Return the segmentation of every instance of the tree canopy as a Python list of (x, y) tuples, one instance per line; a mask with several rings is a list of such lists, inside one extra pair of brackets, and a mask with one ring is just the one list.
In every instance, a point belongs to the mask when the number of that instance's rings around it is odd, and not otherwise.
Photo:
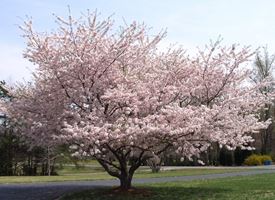
[(135, 170), (147, 160), (160, 154), (167, 149), (172, 149), (184, 158), (191, 159), (207, 149), (214, 141), (230, 149), (238, 147), (249, 148), (252, 141), (251, 133), (267, 127), (270, 121), (259, 121), (257, 111), (270, 101), (273, 96), (261, 94), (258, 89), (269, 84), (266, 80), (253, 84), (247, 84), (247, 79), (251, 73), (246, 66), (248, 60), (253, 54), (249, 48), (235, 45), (231, 47), (222, 47), (219, 42), (208, 44), (205, 49), (199, 51), (195, 57), (188, 56), (183, 48), (172, 48), (162, 51), (158, 48), (158, 44), (166, 34), (162, 33), (151, 37), (145, 25), (134, 22), (119, 28), (116, 33), (113, 29), (113, 21), (109, 18), (105, 20), (97, 20), (97, 13), (89, 13), (84, 17), (75, 21), (70, 15), (67, 20), (57, 17), (58, 29), (49, 33), (34, 32), (31, 21), (25, 23), (23, 28), (27, 46), (24, 56), (37, 66), (32, 84), (19, 87), (13, 91), (14, 98), (11, 104), (7, 105), (9, 114), (18, 122), (22, 124), (21, 133), (35, 145), (56, 145), (64, 143), (69, 144), (75, 156), (88, 156), (97, 159), (109, 174), (120, 179), (122, 188), (126, 189), (131, 187), (131, 181)]

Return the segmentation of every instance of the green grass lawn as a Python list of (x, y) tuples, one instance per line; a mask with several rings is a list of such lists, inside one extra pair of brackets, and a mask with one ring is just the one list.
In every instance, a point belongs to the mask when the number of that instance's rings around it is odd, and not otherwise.
[(265, 174), (263, 175), (258, 175), (227, 178), (211, 180), (203, 180), (188, 182), (179, 182), (165, 183), (142, 185), (137, 188), (141, 191), (137, 190), (135, 193), (120, 195), (122, 194), (115, 194), (109, 189), (99, 189), (82, 192), (66, 196), (61, 200), (133, 200), (196, 200), (265, 200), (275, 200), (275, 174)]
[[(0, 176), (0, 184), (15, 183), (21, 183), (42, 182), (46, 182), (67, 181), (74, 181), (93, 180), (110, 179), (114, 178), (110, 176), (99, 167), (82, 167), (78, 168), (72, 167), (67, 166), (57, 171), (59, 175), (55, 176)], [(226, 173), (240, 171), (244, 169), (179, 169), (181, 170), (162, 171), (158, 173), (153, 173), (147, 170), (148, 171), (142, 170), (138, 170), (133, 177), (138, 178), (163, 177), (174, 176), (198, 175), (201, 174)]]
[(198, 169), (194, 168), (196, 169), (182, 169), (165, 171), (161, 171), (158, 173), (153, 173), (150, 171), (137, 171), (134, 176), (134, 178), (146, 178), (157, 177), (155, 178), (162, 177), (171, 177), (180, 176), (197, 175), (206, 174), (225, 173), (236, 172), (243, 171), (247, 171), (247, 169), (207, 169), (201, 169), (203, 168)]

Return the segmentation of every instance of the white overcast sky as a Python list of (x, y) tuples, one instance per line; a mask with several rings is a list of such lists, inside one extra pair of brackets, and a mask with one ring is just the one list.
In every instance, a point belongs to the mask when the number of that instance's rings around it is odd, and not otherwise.
[(22, 58), (22, 53), (25, 47), (25, 42), (18, 27), (24, 20), (28, 16), (32, 17), (36, 28), (40, 31), (49, 31), (55, 27), (53, 13), (66, 18), (68, 12), (67, 5), (71, 7), (73, 16), (77, 17), (88, 9), (92, 11), (96, 9), (100, 12), (102, 17), (106, 17), (113, 14), (117, 24), (123, 23), (123, 19), (130, 23), (132, 21), (145, 22), (148, 26), (153, 28), (152, 32), (157, 32), (163, 29), (167, 28), (168, 34), (162, 44), (164, 46), (170, 43), (177, 43), (181, 45), (191, 52), (209, 42), (210, 38), (214, 40), (221, 35), (225, 44), (238, 43), (242, 45), (250, 45), (254, 48), (267, 45), (270, 53), (275, 53), (275, 0), (170, 0), (66, 0), (0, 0), (0, 53), (0, 80), (5, 80), (11, 83), (24, 80), (30, 80), (30, 75), (33, 68), (32, 64)]

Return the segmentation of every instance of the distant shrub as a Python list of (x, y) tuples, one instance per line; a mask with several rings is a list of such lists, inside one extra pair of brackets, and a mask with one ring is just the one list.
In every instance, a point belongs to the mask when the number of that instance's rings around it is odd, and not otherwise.
[(265, 161), (272, 161), (272, 160), (271, 156), (267, 155), (261, 155), (253, 154), (251, 155), (245, 159), (244, 163), (245, 165), (252, 166), (263, 165)]
[(265, 161), (272, 161), (272, 157), (269, 155), (263, 155), (262, 154), (261, 159), (262, 164), (264, 164)]
[(250, 166), (261, 165), (262, 163), (260, 156), (255, 154), (253, 154), (251, 155), (245, 159), (244, 164)]

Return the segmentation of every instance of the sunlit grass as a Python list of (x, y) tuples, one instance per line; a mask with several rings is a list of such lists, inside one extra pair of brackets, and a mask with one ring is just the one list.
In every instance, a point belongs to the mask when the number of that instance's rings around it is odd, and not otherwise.
[[(0, 176), (0, 184), (11, 183), (22, 183), (45, 182), (69, 181), (90, 181), (95, 180), (114, 179), (109, 175), (100, 167), (84, 167), (76, 168), (72, 166), (67, 166), (57, 171), (59, 175), (55, 176)], [(242, 171), (245, 169), (207, 169), (201, 168), (199, 169), (182, 169), (166, 171), (162, 171), (158, 173), (153, 173), (149, 170), (140, 169), (135, 173), (134, 178), (144, 178), (159, 177), (180, 176), (195, 175), (206, 174), (225, 173)]]

